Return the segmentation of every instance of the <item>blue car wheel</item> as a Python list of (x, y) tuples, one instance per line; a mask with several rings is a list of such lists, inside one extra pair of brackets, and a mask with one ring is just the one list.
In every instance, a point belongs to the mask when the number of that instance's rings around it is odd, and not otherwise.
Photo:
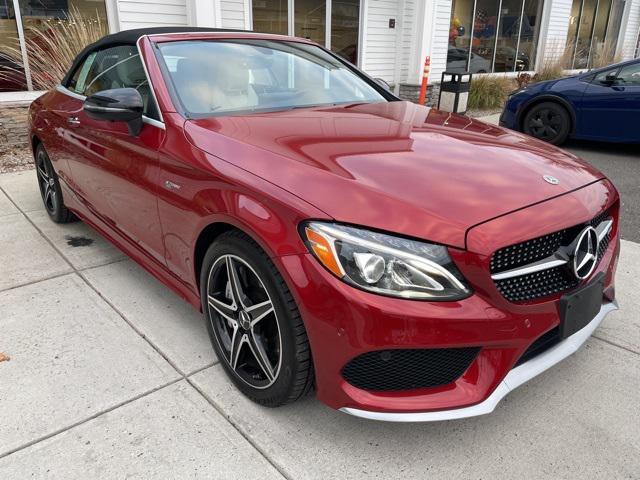
[(555, 145), (560, 145), (565, 141), (569, 134), (571, 127), (571, 119), (566, 109), (557, 103), (553, 102), (543, 102), (532, 107), (526, 114), (523, 123), (523, 132), (536, 138)]

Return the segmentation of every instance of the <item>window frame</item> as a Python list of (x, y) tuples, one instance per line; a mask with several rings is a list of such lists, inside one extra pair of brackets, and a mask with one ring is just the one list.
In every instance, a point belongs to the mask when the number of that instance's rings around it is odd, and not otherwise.
[(83, 66), (86, 61), (92, 54), (112, 48), (126, 46), (134, 47), (141, 62), (150, 91), (150, 100), (154, 103), (158, 118), (154, 118), (143, 114), (142, 119), (144, 123), (163, 129), (165, 129), (165, 125), (162, 113), (156, 95), (153, 84), (151, 81), (147, 67), (138, 42), (141, 38), (134, 44), (128, 43), (116, 43), (88, 50), (80, 53), (81, 58), (76, 58), (67, 74), (58, 86), (57, 90), (84, 102), (88, 96), (70, 89), (69, 85), (75, 75)]

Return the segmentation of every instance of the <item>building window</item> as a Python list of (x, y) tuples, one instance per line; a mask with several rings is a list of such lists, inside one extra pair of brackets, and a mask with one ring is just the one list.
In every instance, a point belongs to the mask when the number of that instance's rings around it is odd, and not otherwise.
[(615, 61), (617, 42), (624, 9), (624, 0), (573, 0), (567, 42), (568, 60), (568, 67), (574, 69), (584, 69), (604, 66)]
[(253, 6), (253, 28), (255, 31), (262, 32), (286, 35), (288, 34), (288, 0), (253, 0), (252, 4)]
[[(0, 0), (0, 91), (7, 91), (48, 88), (59, 81), (74, 56), (87, 46), (78, 42), (82, 32), (89, 43), (108, 33), (105, 0), (17, 0)], [(56, 50), (57, 42), (61, 42), (64, 46)], [(17, 2), (18, 11), (13, 10)], [(62, 48), (70, 44), (71, 48)], [(73, 43), (67, 38), (74, 38)]]
[(15, 52), (19, 50), (20, 46), (18, 39), (18, 32), (16, 18), (13, 8), (13, 0), (0, 0), (0, 74), (0, 92), (5, 91), (13, 91), (26, 89), (26, 79), (24, 75), (24, 70), (21, 65), (19, 59), (14, 58), (7, 53), (11, 52)]
[(534, 68), (540, 28), (543, 0), (454, 0), (450, 26), (447, 65), (447, 71), (456, 72), (468, 71), (472, 73), (507, 72), (530, 70)]
[(252, 0), (253, 30), (258, 32), (291, 35), (307, 38), (332, 50), (354, 64), (358, 63), (361, 0)]

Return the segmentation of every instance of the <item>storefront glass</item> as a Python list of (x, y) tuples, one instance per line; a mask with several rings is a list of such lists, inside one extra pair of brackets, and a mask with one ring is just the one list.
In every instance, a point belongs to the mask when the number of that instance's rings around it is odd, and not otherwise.
[(494, 54), (499, 4), (492, 0), (477, 0), (473, 32), (472, 49), (470, 69), (473, 73), (485, 73), (490, 72)]
[[(354, 64), (358, 64), (361, 0), (252, 0), (253, 31), (268, 33), (287, 34), (309, 39), (332, 50)], [(288, 25), (293, 25), (291, 30)]]
[(496, 57), (493, 71), (498, 72), (503, 72), (514, 71), (515, 52), (518, 48), (518, 43), (520, 28), (520, 23), (522, 4), (522, 0), (503, 0), (501, 10), (498, 33), (498, 41), (496, 51)]
[(457, 72), (468, 71), (472, 73), (524, 71), (532, 69), (535, 63), (543, 0), (454, 0), (450, 27), (447, 66), (447, 71)]
[(272, 33), (286, 35), (288, 34), (288, 0), (253, 0), (253, 27), (255, 31)]
[(624, 0), (573, 0), (572, 9), (567, 40), (567, 47), (570, 54), (569, 67), (576, 69), (581, 69), (605, 66), (615, 61), (616, 46), (624, 9)]
[(338, 54), (352, 63), (357, 65), (358, 57), (360, 0), (332, 0), (331, 17), (331, 49)]
[(295, 26), (294, 35), (300, 37), (309, 39), (322, 45), (325, 45), (326, 21), (326, 2), (318, 2), (315, 0), (297, 0), (294, 2), (295, 8), (294, 18)]
[(516, 65), (516, 70), (527, 71), (535, 68), (534, 62), (537, 55), (537, 50), (542, 16), (543, 0), (525, 0), (520, 33), (520, 40), (518, 50), (518, 65)]
[(472, 0), (453, 0), (449, 37), (447, 64), (447, 70), (453, 72), (462, 72), (467, 71), (470, 51), (471, 27), (473, 16), (473, 9), (474, 5)]
[(0, 92), (7, 91), (23, 90), (26, 89), (26, 80), (24, 76), (24, 72), (20, 65), (14, 58), (20, 47), (16, 19), (12, 0), (0, 0)]
[[(25, 90), (28, 79), (24, 78), (23, 60), (20, 54), (20, 46), (24, 45), (28, 54), (29, 78), (36, 88), (43, 88), (37, 79), (42, 80), (48, 73), (51, 78), (61, 74), (45, 62), (48, 53), (51, 59), (68, 53), (72, 58), (77, 49), (78, 53), (85, 45), (74, 45), (65, 52), (52, 51), (55, 47), (55, 39), (59, 38), (67, 44), (63, 31), (73, 24), (77, 34), (80, 22), (87, 27), (86, 44), (107, 32), (107, 18), (105, 0), (18, 0), (23, 35), (20, 35), (13, 6), (13, 0), (0, 0), (0, 90)], [(76, 42), (81, 41), (82, 37), (76, 36)], [(15, 77), (16, 81), (11, 81), (11, 76)]]

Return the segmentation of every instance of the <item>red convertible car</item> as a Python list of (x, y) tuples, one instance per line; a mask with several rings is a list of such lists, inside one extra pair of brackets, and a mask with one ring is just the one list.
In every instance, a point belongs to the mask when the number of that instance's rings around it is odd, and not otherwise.
[(30, 111), (30, 133), (44, 206), (55, 223), (79, 218), (92, 226), (204, 314), (216, 354), (231, 380), (248, 398), (270, 407), (296, 400), (314, 388), (319, 399), (331, 407), (365, 418), (395, 421), (425, 421), (467, 417), (490, 412), (508, 392), (570, 355), (587, 340), (607, 314), (615, 308), (614, 276), (619, 252), (619, 196), (611, 182), (577, 157), (519, 133), (403, 101), (345, 60), (308, 40), (281, 36), (232, 31), (169, 28), (125, 31), (106, 37), (82, 51), (60, 85), (34, 102)]

